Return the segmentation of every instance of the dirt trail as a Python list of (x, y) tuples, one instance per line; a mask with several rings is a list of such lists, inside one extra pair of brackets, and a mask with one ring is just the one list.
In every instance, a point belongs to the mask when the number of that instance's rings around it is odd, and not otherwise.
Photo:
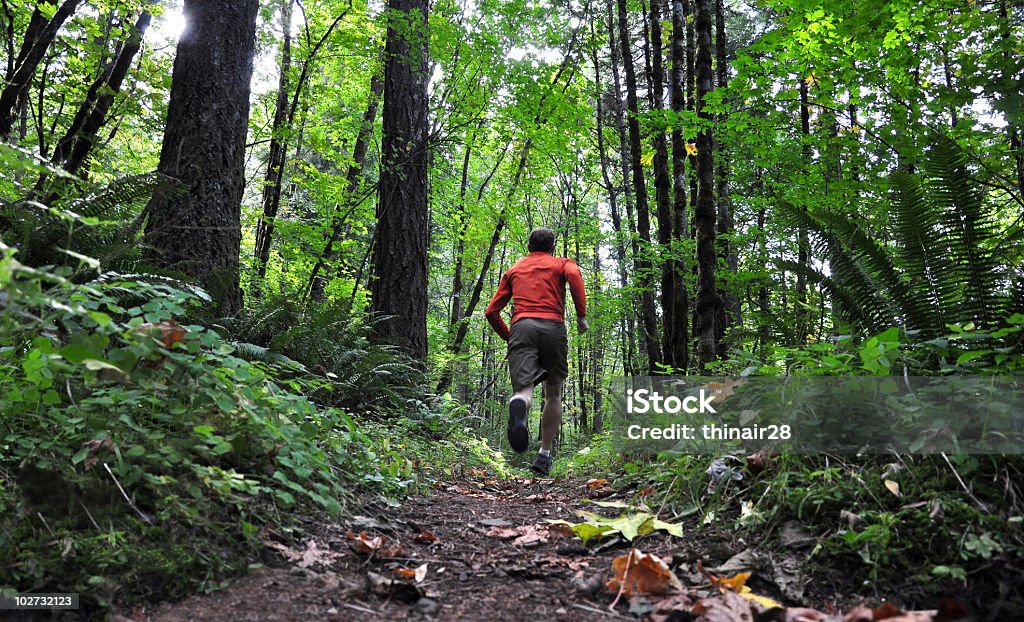
[[(148, 613), (136, 611), (129, 620), (153, 622), (268, 620), (490, 620), (523, 621), (622, 619), (735, 621), (862, 622), (885, 618), (895, 622), (934, 622), (960, 619), (926, 614), (881, 618), (867, 608), (841, 615), (793, 608), (765, 613), (766, 609), (732, 592), (723, 595), (706, 582), (670, 597), (622, 596), (615, 611), (608, 609), (616, 595), (604, 585), (612, 574), (613, 560), (629, 552), (629, 544), (618, 538), (584, 547), (578, 539), (549, 527), (548, 519), (579, 520), (574, 511), (582, 509), (614, 516), (620, 510), (596, 508), (585, 496), (614, 497), (608, 486), (587, 486), (585, 482), (516, 479), (497, 481), (480, 474), (473, 482), (439, 484), (430, 496), (410, 498), (403, 506), (352, 519), (345, 525), (314, 526), (301, 545), (285, 546), (270, 532), (265, 538), (281, 563), (258, 569), (219, 593), (195, 597)], [(670, 562), (686, 584), (693, 586), (693, 560), (725, 559), (745, 547), (743, 542), (720, 541), (702, 545), (708, 538), (672, 537), (656, 532), (633, 541), (636, 547)], [(782, 599), (767, 583), (754, 582), (755, 592)]]

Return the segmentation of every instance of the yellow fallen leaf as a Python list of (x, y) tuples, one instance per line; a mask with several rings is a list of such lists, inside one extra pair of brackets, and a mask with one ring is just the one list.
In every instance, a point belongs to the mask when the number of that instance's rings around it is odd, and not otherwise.
[(757, 603), (769, 609), (776, 608), (784, 608), (783, 605), (772, 599), (752, 593), (749, 587), (745, 586), (739, 591), (739, 595), (747, 599)]
[(685, 147), (687, 155), (692, 156), (696, 156), (698, 152), (697, 146), (693, 143), (686, 143)]
[(889, 479), (884, 480), (885, 487), (896, 497), (901, 497), (900, 487), (898, 483)]
[(744, 585), (751, 575), (750, 571), (746, 572), (741, 572), (731, 577), (723, 577), (719, 578), (719, 587), (727, 587), (737, 591), (742, 591), (745, 587), (748, 591), (749, 589)]

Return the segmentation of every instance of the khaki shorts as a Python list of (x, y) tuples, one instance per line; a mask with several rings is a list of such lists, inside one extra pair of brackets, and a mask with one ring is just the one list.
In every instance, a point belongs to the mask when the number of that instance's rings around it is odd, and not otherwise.
[(510, 338), (508, 342), (508, 362), (512, 385), (514, 391), (533, 386), (542, 381), (561, 384), (568, 376), (568, 352), (567, 333), (564, 321), (530, 318), (522, 318), (512, 324)]

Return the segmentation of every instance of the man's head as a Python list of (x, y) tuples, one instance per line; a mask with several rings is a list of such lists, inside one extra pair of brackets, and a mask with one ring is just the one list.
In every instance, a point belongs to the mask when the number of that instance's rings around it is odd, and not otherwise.
[(530, 252), (544, 252), (553, 253), (555, 249), (555, 235), (553, 231), (545, 227), (539, 227), (532, 230), (529, 236), (528, 243), (528, 248)]

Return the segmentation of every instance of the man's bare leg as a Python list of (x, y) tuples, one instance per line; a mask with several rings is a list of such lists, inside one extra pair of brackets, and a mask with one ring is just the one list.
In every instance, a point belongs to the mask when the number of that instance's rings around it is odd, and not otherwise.
[(519, 397), (525, 400), (527, 404), (527, 410), (531, 409), (534, 392), (534, 386), (531, 385), (523, 388), (518, 391), (514, 393), (513, 398)]
[(562, 412), (561, 397), (562, 387), (561, 383), (556, 384), (545, 381), (544, 388), (545, 401), (542, 414), (541, 447), (542, 452), (549, 453), (561, 424)]

